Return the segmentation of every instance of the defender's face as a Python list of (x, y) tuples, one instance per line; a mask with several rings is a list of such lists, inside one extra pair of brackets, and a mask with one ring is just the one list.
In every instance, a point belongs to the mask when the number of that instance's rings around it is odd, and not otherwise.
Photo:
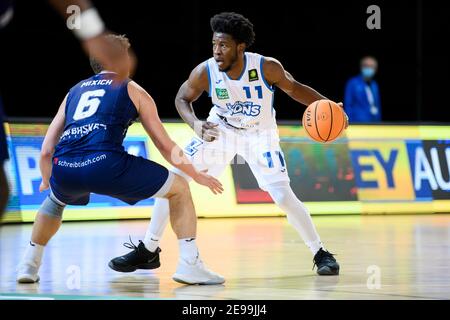
[(230, 35), (223, 33), (216, 32), (213, 35), (212, 43), (213, 47), (213, 56), (218, 65), (220, 71), (225, 72), (229, 70), (233, 65), (236, 61), (238, 57), (238, 46), (235, 40)]

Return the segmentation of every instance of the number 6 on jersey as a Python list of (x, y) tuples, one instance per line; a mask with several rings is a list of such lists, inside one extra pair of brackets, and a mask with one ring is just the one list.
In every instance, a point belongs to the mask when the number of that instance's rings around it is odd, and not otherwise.
[(101, 101), (98, 97), (103, 97), (106, 91), (103, 89), (97, 89), (99, 90), (88, 91), (82, 94), (79, 101), (74, 114), (73, 119), (77, 121), (83, 119), (90, 117), (96, 113)]

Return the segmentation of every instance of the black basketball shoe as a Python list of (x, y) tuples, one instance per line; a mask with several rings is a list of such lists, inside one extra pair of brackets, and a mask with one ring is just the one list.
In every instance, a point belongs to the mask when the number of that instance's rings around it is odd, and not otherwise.
[(130, 236), (130, 243), (124, 243), (124, 246), (128, 248), (134, 250), (127, 254), (113, 259), (108, 264), (110, 268), (116, 271), (121, 272), (132, 272), (138, 269), (155, 269), (160, 267), (159, 253), (162, 250), (159, 248), (154, 252), (150, 252), (145, 246), (143, 242), (139, 239), (139, 245), (137, 246), (132, 242)]
[(333, 255), (327, 251), (325, 251), (321, 248), (315, 255), (313, 261), (314, 263), (313, 268), (313, 270), (316, 265), (317, 267), (317, 273), (320, 275), (338, 275), (339, 273), (339, 265)]

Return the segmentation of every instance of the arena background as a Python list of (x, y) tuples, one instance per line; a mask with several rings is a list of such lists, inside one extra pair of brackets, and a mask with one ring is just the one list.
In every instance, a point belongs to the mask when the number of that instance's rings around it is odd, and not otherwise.
[[(174, 95), (193, 67), (211, 56), (211, 35), (209, 20), (212, 15), (223, 10), (241, 12), (255, 24), (256, 44), (248, 50), (278, 58), (298, 80), (312, 86), (333, 100), (342, 100), (346, 80), (359, 72), (359, 59), (366, 54), (374, 55), (379, 61), (378, 81), (380, 86), (383, 110), (383, 120), (396, 122), (435, 121), (450, 121), (450, 112), (442, 112), (447, 103), (443, 97), (449, 87), (450, 49), (443, 42), (450, 34), (450, 22), (446, 1), (401, 0), (391, 1), (346, 0), (342, 1), (277, 1), (276, 5), (261, 1), (161, 1), (155, 2), (131, 0), (127, 1), (93, 1), (111, 30), (128, 35), (139, 59), (138, 67), (134, 79), (150, 92), (156, 101), (162, 118), (179, 118), (173, 103)], [(91, 70), (77, 40), (64, 26), (64, 22), (46, 1), (17, 1), (16, 16), (10, 25), (2, 31), (0, 91), (4, 100), (7, 115), (11, 117), (50, 117), (54, 115), (67, 90), (79, 80), (90, 76)], [(280, 92), (275, 101), (278, 119), (299, 119), (304, 109)], [(374, 4), (381, 8), (381, 30), (370, 30), (366, 27), (367, 7)], [(209, 101), (205, 94), (196, 108), (199, 115), (205, 116), (209, 108)]]
[[(299, 124), (304, 108), (280, 91), (276, 94), (275, 107), (281, 130), (282, 146), (285, 153), (294, 191), (310, 206), (312, 214), (359, 213), (408, 213), (412, 202), (416, 212), (449, 212), (450, 127), (446, 126), (450, 119), (445, 94), (449, 87), (450, 51), (442, 42), (450, 33), (450, 20), (442, 3), (417, 1), (356, 1), (286, 2), (282, 5), (272, 6), (256, 1), (228, 1), (223, 3), (200, 1), (158, 3), (157, 9), (141, 1), (128, 1), (126, 6), (120, 1), (94, 1), (111, 31), (128, 35), (139, 61), (135, 78), (154, 98), (170, 133), (181, 146), (188, 142), (193, 133), (180, 122), (173, 101), (178, 88), (195, 66), (211, 56), (211, 34), (209, 20), (212, 15), (225, 10), (241, 12), (255, 24), (256, 44), (248, 50), (278, 58), (298, 80), (313, 87), (334, 101), (342, 101), (346, 81), (359, 72), (359, 59), (368, 53), (380, 60), (377, 80), (380, 86), (384, 126), (352, 126), (340, 140), (327, 146), (309, 142)], [(38, 155), (47, 124), (71, 86), (92, 74), (88, 62), (75, 37), (65, 29), (63, 20), (43, 1), (17, 2), (15, 20), (1, 32), (8, 46), (2, 46), (2, 74), (0, 88), (9, 122), (7, 128), (11, 159), (8, 164), (13, 195), (9, 202), (6, 222), (31, 221), (45, 194), (39, 194)], [(201, 188), (192, 186), (199, 216), (238, 216), (283, 215), (265, 192), (260, 191), (247, 166), (230, 166), (223, 178), (226, 191), (219, 210), (216, 202), (211, 203), (200, 196)], [(131, 218), (148, 217), (153, 200), (143, 201), (137, 206), (124, 210), (123, 203), (95, 195), (87, 209), (67, 209), (65, 220)], [(164, 162), (138, 123), (130, 130), (125, 146), (129, 152)], [(381, 30), (369, 30), (366, 25), (368, 5), (377, 4), (381, 10)], [(210, 101), (205, 93), (195, 105), (198, 117), (205, 118), (210, 108)]]
[[(313, 215), (324, 214), (406, 214), (417, 213), (445, 213), (450, 211), (450, 126), (375, 125), (367, 126), (351, 126), (342, 137), (331, 144), (320, 144), (311, 141), (299, 125), (279, 125), (281, 145), (294, 192), (307, 204)], [(39, 193), (40, 176), (39, 165), (40, 148), (47, 128), (46, 124), (12, 124), (7, 125), (8, 141), (11, 159), (5, 164), (12, 190), (4, 222), (32, 222), (36, 212), (48, 192)], [(204, 196), (204, 187), (191, 183), (191, 188), (198, 217), (280, 216), (285, 214), (273, 202), (268, 193), (259, 189), (256, 181), (247, 165), (235, 159), (220, 177), (226, 191), (221, 196), (213, 198)], [(131, 207), (120, 201), (109, 197), (92, 194), (89, 205), (85, 207), (68, 206), (64, 215), (64, 220), (91, 220), (148, 218), (154, 203), (152, 199), (143, 200)], [(168, 166), (139, 123), (130, 127), (124, 143), (127, 152), (155, 160)], [(180, 145), (186, 145), (191, 141), (192, 131), (185, 123), (165, 123), (166, 128), (172, 138)], [(283, 164), (273, 155), (273, 165), (282, 168)]]

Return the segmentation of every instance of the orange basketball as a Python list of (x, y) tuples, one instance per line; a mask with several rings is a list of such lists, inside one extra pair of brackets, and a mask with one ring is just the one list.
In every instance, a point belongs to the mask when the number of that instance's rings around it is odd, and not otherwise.
[(315, 141), (325, 143), (333, 141), (338, 138), (345, 129), (346, 117), (342, 108), (335, 102), (328, 100), (318, 100), (308, 106), (303, 115), (302, 123), (305, 130), (309, 136)]

